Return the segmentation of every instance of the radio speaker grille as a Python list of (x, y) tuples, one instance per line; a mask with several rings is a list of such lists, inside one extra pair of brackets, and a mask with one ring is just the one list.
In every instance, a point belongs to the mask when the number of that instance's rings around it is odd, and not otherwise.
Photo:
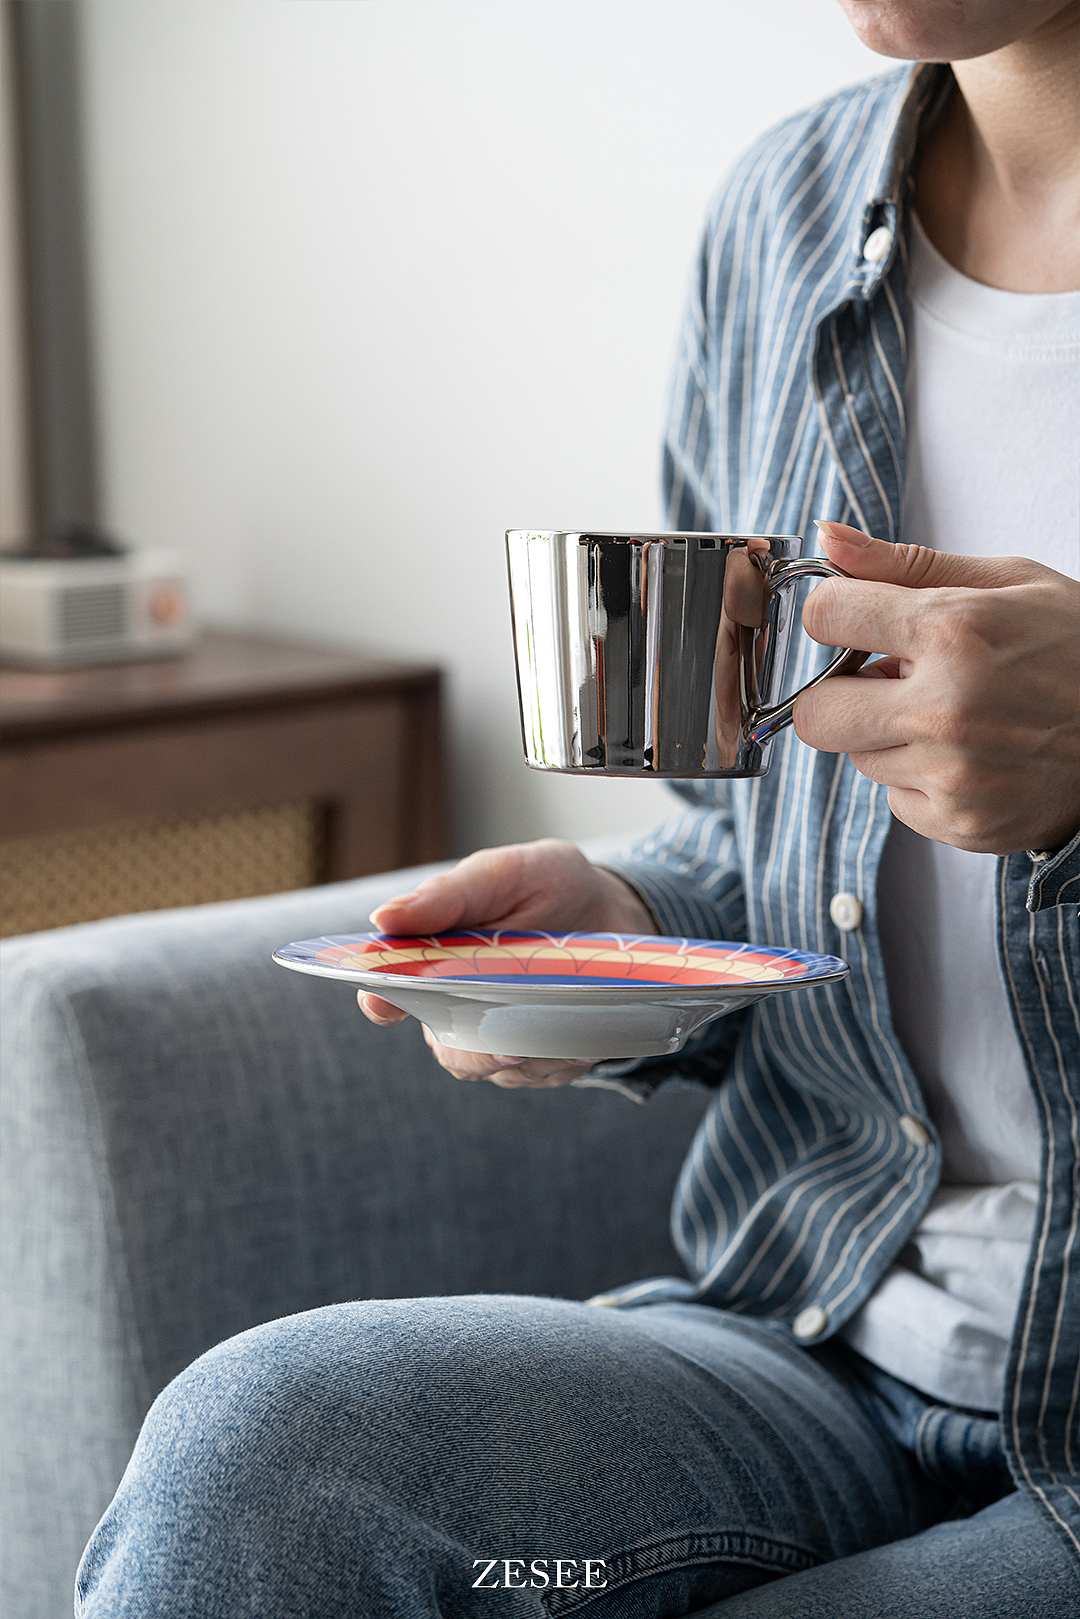
[(58, 631), (61, 644), (117, 640), (123, 637), (127, 623), (127, 591), (122, 583), (71, 587), (60, 591), (58, 602)]

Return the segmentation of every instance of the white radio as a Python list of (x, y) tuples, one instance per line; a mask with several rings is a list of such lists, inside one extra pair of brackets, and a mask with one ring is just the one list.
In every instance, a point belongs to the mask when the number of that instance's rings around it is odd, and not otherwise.
[(17, 661), (53, 665), (135, 659), (178, 652), (190, 645), (193, 633), (186, 573), (179, 552), (147, 551), (117, 556), (55, 560), (26, 555), (0, 555), (0, 656)]

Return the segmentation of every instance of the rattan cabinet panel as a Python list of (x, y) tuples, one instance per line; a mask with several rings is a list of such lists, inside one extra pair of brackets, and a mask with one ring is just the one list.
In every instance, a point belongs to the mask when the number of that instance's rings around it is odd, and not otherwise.
[(437, 671), (261, 637), (209, 634), (192, 657), (161, 665), (44, 673), (0, 671), (0, 932), (9, 933), (134, 910), (230, 898), (356, 876), (439, 858), (445, 853)]

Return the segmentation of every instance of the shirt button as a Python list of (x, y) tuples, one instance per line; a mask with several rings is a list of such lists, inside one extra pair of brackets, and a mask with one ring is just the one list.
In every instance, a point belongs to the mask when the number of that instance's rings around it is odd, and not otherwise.
[(830, 918), (838, 929), (845, 932), (858, 928), (863, 918), (864, 910), (862, 903), (855, 895), (845, 892), (834, 894), (830, 902), (829, 909)]
[(884, 259), (890, 250), (892, 239), (892, 232), (888, 226), (882, 225), (871, 232), (864, 245), (862, 255), (865, 262), (872, 263), (877, 263)]
[(926, 1146), (931, 1140), (930, 1132), (922, 1121), (910, 1115), (902, 1115), (899, 1120), (899, 1126), (902, 1132), (909, 1142), (918, 1147)]
[(800, 1339), (809, 1339), (819, 1336), (825, 1329), (828, 1323), (828, 1312), (820, 1305), (812, 1305), (801, 1311), (793, 1321), (792, 1328), (794, 1335)]

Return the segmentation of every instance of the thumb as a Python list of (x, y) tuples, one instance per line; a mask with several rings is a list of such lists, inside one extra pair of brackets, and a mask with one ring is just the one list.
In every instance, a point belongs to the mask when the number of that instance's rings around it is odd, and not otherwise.
[(386, 901), (371, 913), (370, 919), (379, 931), (412, 935), (425, 935), (446, 931), (461, 926), (467, 927), (495, 925), (520, 902), (522, 889), (527, 886), (522, 875), (530, 851), (517, 845), (503, 848), (477, 851), (458, 862), (454, 867), (423, 880), (412, 892)]
[(447, 931), (459, 925), (469, 925), (477, 919), (470, 916), (467, 891), (453, 870), (425, 880), (410, 893), (395, 897), (382, 903), (370, 914), (370, 920), (380, 932), (410, 936), (426, 935)]
[(836, 522), (815, 520), (825, 555), (837, 566), (857, 578), (915, 588), (965, 587), (970, 588), (994, 588), (1026, 582), (1030, 578), (1032, 565), (1021, 558), (971, 557), (936, 551), (924, 546), (888, 542), (873, 538), (850, 526)]

